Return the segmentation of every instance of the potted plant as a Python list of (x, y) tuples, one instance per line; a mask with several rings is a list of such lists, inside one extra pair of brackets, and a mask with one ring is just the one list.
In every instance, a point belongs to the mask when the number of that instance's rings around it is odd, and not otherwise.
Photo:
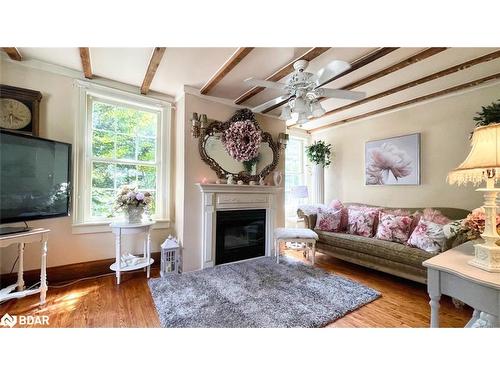
[(141, 223), (144, 211), (147, 210), (152, 202), (152, 195), (148, 192), (140, 192), (135, 186), (121, 186), (121, 189), (118, 193), (115, 202), (115, 211), (124, 211), (126, 219), (128, 223)]
[(306, 148), (306, 154), (308, 159), (313, 165), (313, 203), (317, 203), (320, 204), (324, 203), (324, 168), (329, 166), (331, 163), (330, 156), (331, 158), (331, 144), (327, 144), (321, 140), (315, 142), (311, 145)]
[(496, 100), (498, 101), (494, 102), (487, 106), (483, 106), (480, 112), (477, 112), (475, 117), (473, 119), (476, 123), (476, 127), (485, 126), (493, 124), (500, 124), (500, 100)]

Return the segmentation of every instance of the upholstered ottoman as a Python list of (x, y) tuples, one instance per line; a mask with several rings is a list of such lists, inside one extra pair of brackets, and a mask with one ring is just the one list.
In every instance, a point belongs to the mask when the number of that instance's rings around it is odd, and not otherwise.
[(274, 232), (275, 249), (276, 253), (276, 260), (278, 264), (279, 262), (280, 243), (285, 242), (295, 242), (304, 243), (306, 247), (310, 252), (309, 257), (312, 265), (314, 265), (315, 257), (315, 245), (318, 235), (312, 230), (305, 228), (276, 228)]

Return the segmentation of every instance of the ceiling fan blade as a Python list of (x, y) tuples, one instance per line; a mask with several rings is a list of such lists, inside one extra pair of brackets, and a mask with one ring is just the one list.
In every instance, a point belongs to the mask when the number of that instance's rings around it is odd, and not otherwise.
[(274, 89), (282, 90), (286, 90), (286, 86), (285, 84), (271, 81), (257, 79), (252, 77), (244, 80), (244, 82), (250, 85), (269, 88)]
[(358, 100), (362, 99), (366, 97), (366, 93), (364, 92), (335, 89), (327, 88), (321, 88), (314, 90), (318, 95), (324, 97), (344, 99), (353, 100)]
[(318, 71), (317, 76), (316, 85), (321, 86), (325, 82), (349, 69), (351, 66), (350, 64), (344, 61), (338, 60), (334, 60), (324, 67)]
[(254, 112), (260, 113), (268, 108), (280, 103), (290, 98), (290, 95), (285, 95), (273, 99), (257, 106), (251, 109)]

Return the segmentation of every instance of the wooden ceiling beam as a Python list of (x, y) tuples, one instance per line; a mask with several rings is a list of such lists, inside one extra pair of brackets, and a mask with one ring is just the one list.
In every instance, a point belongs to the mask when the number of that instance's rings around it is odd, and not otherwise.
[(333, 127), (365, 118), (386, 112), (403, 107), (429, 100), (449, 94), (483, 84), (495, 80), (500, 79), (500, 72), (492, 75), (478, 79), (429, 94), (412, 99), (392, 105), (362, 114), (338, 121), (310, 130), (311, 133), (313, 133)]
[(93, 78), (92, 67), (91, 62), (90, 51), (89, 47), (79, 47), (79, 52), (82, 64), (82, 66), (85, 78), (91, 79)]
[(325, 113), (323, 117), (361, 105), (404, 90), (432, 81), (471, 67), (476, 65), (494, 60), (500, 58), (500, 50), (496, 51), (456, 65), (421, 78), (401, 85), (379, 93), (351, 103), (331, 110)]
[[(342, 73), (326, 81), (317, 87), (321, 87), (338, 79), (359, 69), (381, 58), (399, 48), (397, 47), (383, 47), (358, 59), (351, 63), (351, 67)], [(285, 100), (270, 107), (263, 111), (263, 113), (267, 113), (281, 106), (287, 102), (287, 100)]]
[(19, 51), (16, 47), (2, 47), (2, 48), (6, 53), (9, 57), (11, 59), (17, 61), (22, 61), (22, 56)]
[(200, 94), (208, 94), (221, 80), (243, 60), (254, 48), (252, 47), (239, 47), (233, 54), (217, 71), (207, 82), (200, 90)]
[(145, 95), (149, 92), (150, 86), (165, 52), (166, 51), (166, 47), (155, 47), (149, 62), (149, 64), (140, 90), (141, 94)]
[[(299, 60), (305, 60), (310, 61), (327, 51), (331, 47), (315, 47), (310, 49), (305, 53), (279, 69), (265, 79), (266, 80), (275, 82), (278, 81), (294, 71), (293, 66), (294, 63)], [(253, 87), (247, 91), (237, 98), (234, 102), (236, 104), (241, 104), (265, 89), (266, 88), (260, 87)]]

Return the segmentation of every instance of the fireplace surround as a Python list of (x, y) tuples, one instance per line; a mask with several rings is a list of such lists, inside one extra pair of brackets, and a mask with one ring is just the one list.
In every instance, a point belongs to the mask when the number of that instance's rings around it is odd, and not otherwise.
[[(273, 245), (273, 232), (276, 226), (276, 195), (282, 192), (283, 188), (272, 186), (264, 186), (213, 184), (205, 184), (197, 183), (202, 195), (202, 264), (202, 268), (207, 268), (219, 264), (253, 258), (260, 255), (269, 256), (275, 256)], [(244, 255), (228, 254), (217, 257), (217, 238), (221, 241), (221, 230), (217, 222), (217, 217), (223, 217), (225, 211), (239, 211), (241, 216), (247, 213), (251, 216), (251, 212), (260, 211), (260, 215), (265, 214), (265, 219), (260, 221), (263, 225), (264, 238), (259, 238), (259, 245), (241, 252)], [(256, 230), (255, 224), (252, 230)], [(263, 255), (262, 253), (262, 242), (263, 243)]]

